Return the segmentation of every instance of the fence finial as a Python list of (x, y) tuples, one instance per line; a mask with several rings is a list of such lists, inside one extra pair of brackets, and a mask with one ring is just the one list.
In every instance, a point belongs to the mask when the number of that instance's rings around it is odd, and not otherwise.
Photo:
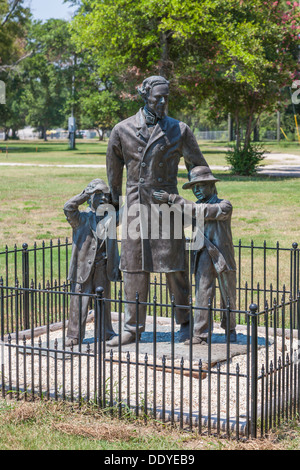
[(253, 303), (251, 303), (249, 307), (249, 309), (251, 313), (252, 314), (256, 314), (258, 309), (258, 308), (257, 304)]
[(101, 298), (103, 298), (104, 290), (104, 288), (100, 286), (96, 288), (96, 295)]

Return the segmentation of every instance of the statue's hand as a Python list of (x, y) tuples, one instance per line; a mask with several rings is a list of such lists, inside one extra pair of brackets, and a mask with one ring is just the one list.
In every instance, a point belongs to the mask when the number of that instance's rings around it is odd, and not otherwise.
[(154, 199), (156, 199), (161, 202), (166, 203), (168, 203), (169, 197), (169, 193), (163, 190), (158, 190), (160, 191), (154, 191), (153, 195)]

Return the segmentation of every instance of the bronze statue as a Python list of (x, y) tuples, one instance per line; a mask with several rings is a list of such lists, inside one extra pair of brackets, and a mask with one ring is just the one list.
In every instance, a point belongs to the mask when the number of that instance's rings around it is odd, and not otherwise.
[[(212, 303), (215, 294), (216, 278), (218, 278), (221, 296), (221, 309), (227, 309), (228, 301), (231, 310), (236, 310), (236, 265), (234, 257), (234, 248), (232, 239), (231, 226), (232, 206), (229, 201), (218, 198), (215, 183), (220, 181), (213, 176), (209, 168), (197, 167), (190, 172), (190, 181), (183, 185), (183, 189), (192, 188), (193, 192), (197, 199), (196, 203), (188, 201), (180, 196), (162, 190), (153, 192), (154, 199), (170, 205), (177, 204), (182, 208), (187, 204), (191, 204), (193, 209), (193, 216), (196, 216), (197, 209), (201, 209), (204, 219), (204, 242), (202, 248), (193, 253), (194, 257), (193, 261), (196, 287), (196, 300), (195, 307), (206, 308), (202, 310), (195, 310), (193, 338), (193, 344), (207, 342), (209, 323), (207, 307), (210, 299)], [(231, 313), (229, 324), (230, 331), (229, 335), (231, 343), (236, 341), (236, 322), (235, 313)], [(226, 330), (227, 324), (225, 313), (222, 317), (221, 327)]]
[[(102, 286), (110, 299), (110, 282), (120, 280), (119, 261), (119, 256), (116, 237), (108, 239), (98, 237), (100, 223), (110, 223), (104, 215), (97, 217), (97, 211), (100, 205), (106, 205), (110, 203), (111, 197), (109, 189), (103, 180), (95, 179), (79, 194), (70, 199), (64, 206), (65, 215), (73, 230), (73, 245), (68, 278), (71, 282), (71, 292), (78, 294), (94, 294), (97, 287)], [(90, 296), (71, 295), (69, 317), (66, 346), (79, 344), (79, 338), (84, 339)], [(105, 307), (105, 323), (106, 339), (112, 338), (115, 334), (112, 328), (110, 302)], [(79, 206), (90, 200), (90, 208), (86, 211), (79, 211)], [(80, 323), (80, 300), (81, 296), (81, 326)]]
[[(174, 238), (174, 228), (171, 222), (169, 239), (152, 237), (151, 211), (155, 213), (157, 221), (161, 221), (158, 204), (153, 204), (153, 189), (167, 188), (170, 193), (178, 194), (177, 183), (178, 164), (182, 155), (189, 173), (195, 165), (208, 167), (194, 135), (187, 125), (166, 115), (169, 93), (169, 83), (164, 77), (153, 76), (144, 80), (139, 92), (145, 102), (145, 106), (134, 115), (116, 125), (112, 131), (109, 141), (107, 153), (107, 174), (113, 203), (117, 208), (122, 194), (123, 170), (127, 169), (126, 194), (127, 218), (127, 228), (139, 216), (139, 236), (133, 238), (128, 231), (122, 233), (121, 256), (120, 268), (123, 273), (125, 294), (126, 300), (135, 301), (138, 291), (140, 303), (147, 301), (150, 272), (166, 273), (168, 287), (171, 294), (174, 294), (177, 305), (189, 305), (189, 280), (186, 272), (185, 241), (182, 224), (180, 239)], [(137, 329), (136, 320), (136, 304), (125, 304), (125, 315), (124, 330), (122, 334), (122, 344), (134, 342)], [(181, 325), (180, 337), (183, 342), (188, 336), (189, 330), (189, 318), (188, 309), (176, 308), (176, 322)], [(138, 332), (139, 337), (145, 328), (146, 306), (140, 304)], [(141, 212), (132, 214), (135, 206), (142, 207), (146, 214), (143, 220)], [(118, 338), (114, 337), (107, 345), (114, 346), (118, 344)]]

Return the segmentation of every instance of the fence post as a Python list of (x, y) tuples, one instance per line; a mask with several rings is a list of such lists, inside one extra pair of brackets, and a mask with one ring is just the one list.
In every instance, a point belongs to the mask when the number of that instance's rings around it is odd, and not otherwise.
[(4, 339), (4, 290), (3, 286), (4, 284), (2, 276), (0, 279), (0, 313), (1, 331), (1, 341), (5, 340)]
[(298, 345), (300, 348), (300, 291), (299, 289), (297, 296), (297, 323), (298, 341)]
[(252, 303), (249, 308), (250, 309), (251, 325), (251, 434), (252, 438), (257, 438), (257, 413), (258, 391), (258, 332), (258, 328), (257, 305)]
[(293, 299), (296, 299), (297, 297), (297, 282), (298, 278), (297, 273), (297, 254), (298, 244), (299, 243), (295, 242), (292, 244), (293, 252), (293, 268), (292, 277), (293, 277), (292, 281)]
[[(295, 242), (292, 245), (291, 260), (290, 285), (291, 295), (293, 300), (296, 300), (299, 287), (297, 289), (297, 280), (299, 285), (299, 276), (298, 272), (299, 266), (297, 268), (297, 260), (298, 244), (299, 243)], [(293, 327), (296, 328), (297, 316), (296, 307), (295, 303), (293, 303)]]
[[(23, 249), (22, 254), (22, 285), (24, 289), (29, 289), (29, 260), (28, 245), (29, 244), (25, 243), (22, 246)], [(24, 329), (29, 329), (30, 325), (29, 324), (29, 290), (25, 290), (24, 292), (23, 290), (24, 300), (23, 304), (24, 312)]]
[(297, 400), (295, 396), (295, 398), (297, 405), (298, 415), (300, 412), (300, 364), (299, 357), (300, 339), (300, 291), (298, 292), (297, 301), (297, 325), (298, 337), (298, 341), (297, 362), (297, 376), (298, 378), (297, 383), (297, 387), (298, 389)]
[[(98, 406), (103, 407), (102, 392), (102, 347), (101, 343), (102, 333), (104, 325), (103, 326), (104, 321), (103, 308), (103, 297), (104, 291), (103, 287), (98, 286), (96, 289), (97, 316), (97, 325), (98, 355)], [(104, 394), (105, 392), (105, 384), (104, 386)], [(104, 397), (105, 400), (105, 394)], [(105, 366), (105, 361), (104, 364)]]

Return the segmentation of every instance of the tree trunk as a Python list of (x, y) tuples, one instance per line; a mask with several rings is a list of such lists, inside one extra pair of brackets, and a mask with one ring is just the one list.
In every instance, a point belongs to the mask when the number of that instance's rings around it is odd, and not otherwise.
[(282, 131), (280, 129), (281, 125), (281, 118), (280, 111), (277, 111), (277, 142), (280, 143), (281, 136), (280, 132)]
[(259, 132), (259, 124), (258, 119), (254, 127), (253, 134), (253, 141), (255, 142), (259, 142), (259, 137), (260, 139)]
[(234, 140), (233, 123), (233, 119), (232, 121), (231, 113), (228, 113), (228, 141), (231, 142)]
[(103, 141), (103, 133), (102, 129), (96, 128), (96, 130), (99, 136), (99, 141)]
[(45, 142), (47, 142), (47, 128), (45, 127), (43, 127), (42, 132), (42, 137)]
[(12, 131), (12, 139), (14, 140), (18, 140), (17, 131), (18, 130), (14, 129)]
[(245, 149), (250, 145), (252, 129), (253, 115), (254, 114), (250, 114), (250, 115), (247, 122), (245, 135), (244, 142), (244, 149)]
[(235, 114), (235, 129), (236, 147), (237, 151), (241, 150), (240, 149), (241, 138), (240, 133), (240, 126), (239, 115), (238, 110)]
[(168, 40), (168, 36), (165, 32), (161, 32), (160, 36), (161, 54), (161, 58), (159, 72), (160, 75), (166, 78), (168, 78), (168, 71), (169, 53)]

